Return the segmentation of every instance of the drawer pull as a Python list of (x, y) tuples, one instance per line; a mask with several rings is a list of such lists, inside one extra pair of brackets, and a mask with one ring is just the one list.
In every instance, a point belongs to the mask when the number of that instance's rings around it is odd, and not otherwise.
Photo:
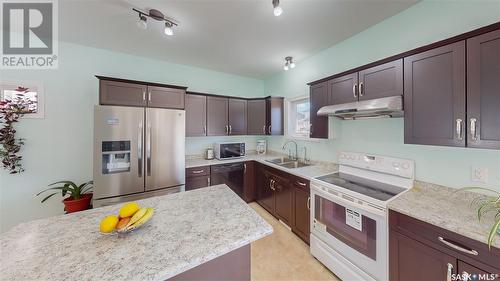
[(477, 256), (478, 254), (479, 253), (475, 250), (471, 249), (466, 249), (462, 247), (448, 241), (444, 238), (440, 236), (439, 235), (438, 240), (447, 246), (456, 250), (469, 254)]
[(308, 184), (297, 181), (297, 184), (301, 186), (305, 186), (304, 187)]
[(193, 174), (199, 174), (204, 172), (204, 170), (199, 170), (195, 171), (192, 171)]

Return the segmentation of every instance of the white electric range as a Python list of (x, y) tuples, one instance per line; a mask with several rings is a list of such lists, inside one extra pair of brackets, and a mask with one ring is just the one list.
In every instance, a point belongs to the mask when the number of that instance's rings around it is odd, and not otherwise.
[(388, 280), (388, 202), (411, 188), (414, 180), (414, 162), (410, 160), (353, 152), (340, 152), (339, 157), (339, 172), (316, 178), (311, 181), (311, 226), (310, 249), (312, 254), (340, 278), (345, 281), (356, 280), (374, 280), (383, 281)]

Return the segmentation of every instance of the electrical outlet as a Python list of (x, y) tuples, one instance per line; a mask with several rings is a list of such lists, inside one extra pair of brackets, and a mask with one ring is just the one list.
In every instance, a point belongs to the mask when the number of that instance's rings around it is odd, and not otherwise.
[(474, 182), (487, 183), (488, 179), (488, 168), (476, 167), (472, 167), (472, 168), (471, 180)]

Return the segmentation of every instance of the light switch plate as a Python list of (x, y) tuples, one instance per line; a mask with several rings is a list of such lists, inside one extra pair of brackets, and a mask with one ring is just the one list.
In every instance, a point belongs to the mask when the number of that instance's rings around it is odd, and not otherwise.
[(472, 167), (471, 180), (474, 182), (487, 183), (488, 181), (488, 168), (480, 167)]

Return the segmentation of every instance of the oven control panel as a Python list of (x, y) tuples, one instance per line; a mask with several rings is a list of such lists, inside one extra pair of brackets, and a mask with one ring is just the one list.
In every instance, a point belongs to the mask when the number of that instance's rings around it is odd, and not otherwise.
[(414, 177), (414, 161), (412, 160), (389, 157), (371, 154), (362, 153), (354, 152), (338, 152), (338, 158), (339, 164), (383, 173), (395, 175), (406, 178), (413, 179)]

